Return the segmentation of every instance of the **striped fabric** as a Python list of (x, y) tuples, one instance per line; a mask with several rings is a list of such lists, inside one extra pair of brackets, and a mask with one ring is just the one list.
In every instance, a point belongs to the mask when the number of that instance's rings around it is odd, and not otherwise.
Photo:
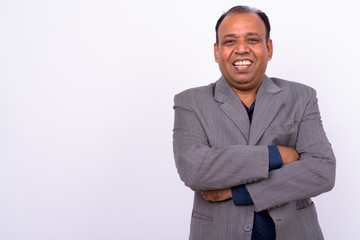
[[(257, 94), (255, 110), (251, 126), (247, 113), (239, 99), (223, 78), (207, 86), (187, 90), (175, 96), (175, 119), (173, 137), (173, 146), (176, 165), (181, 179), (187, 186), (194, 190), (194, 201), (189, 240), (250, 240), (252, 229), (254, 211), (268, 210), (275, 223), (277, 240), (311, 240), (323, 239), (314, 204), (310, 198), (332, 189), (335, 178), (335, 158), (322, 126), (315, 91), (311, 88), (301, 84), (265, 76)], [(235, 206), (232, 200), (220, 202), (206, 202), (198, 192), (204, 190), (229, 188), (230, 187), (245, 184), (255, 205), (243, 206)], [(268, 153), (267, 145), (281, 145), (294, 147), (301, 155), (300, 161), (285, 165), (279, 169), (269, 172)]]

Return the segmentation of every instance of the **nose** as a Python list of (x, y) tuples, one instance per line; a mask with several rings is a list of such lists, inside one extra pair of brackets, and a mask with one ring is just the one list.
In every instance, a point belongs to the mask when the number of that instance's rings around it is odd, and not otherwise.
[(241, 54), (246, 53), (248, 53), (250, 51), (249, 48), (248, 43), (245, 41), (239, 41), (236, 45), (235, 49), (235, 53)]

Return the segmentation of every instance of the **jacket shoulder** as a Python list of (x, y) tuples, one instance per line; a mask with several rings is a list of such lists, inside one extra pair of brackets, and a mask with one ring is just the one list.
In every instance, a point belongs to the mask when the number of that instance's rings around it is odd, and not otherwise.
[(206, 86), (202, 86), (188, 89), (181, 92), (175, 95), (174, 100), (175, 105), (182, 104), (193, 106), (196, 105), (201, 105), (202, 102), (208, 102), (209, 100), (214, 98), (214, 93), (215, 83), (212, 83)]
[(282, 79), (278, 78), (271, 78), (271, 79), (278, 87), (282, 89), (284, 94), (290, 94), (294, 97), (310, 97), (314, 95), (316, 95), (316, 93), (315, 89), (311, 87), (301, 83), (287, 80)]

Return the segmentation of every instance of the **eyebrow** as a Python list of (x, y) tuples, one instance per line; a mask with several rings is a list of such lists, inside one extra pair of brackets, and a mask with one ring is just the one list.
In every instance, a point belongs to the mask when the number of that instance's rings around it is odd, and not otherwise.
[[(234, 38), (238, 36), (238, 34), (232, 33), (228, 34), (224, 35), (223, 39), (224, 38)], [(245, 36), (252, 36), (257, 35), (255, 36), (261, 37), (258, 33), (254, 32), (249, 32), (245, 34), (247, 35)]]

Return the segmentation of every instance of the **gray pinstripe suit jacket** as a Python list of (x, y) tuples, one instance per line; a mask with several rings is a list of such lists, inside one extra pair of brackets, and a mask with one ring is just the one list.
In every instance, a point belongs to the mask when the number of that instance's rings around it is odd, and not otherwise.
[[(195, 192), (190, 231), (190, 240), (250, 240), (254, 211), (268, 210), (275, 223), (277, 240), (310, 240), (324, 239), (318, 223), (315, 207), (310, 198), (332, 189), (335, 181), (335, 158), (322, 126), (315, 90), (304, 85), (275, 78), (271, 79), (265, 76), (257, 94), (255, 109), (251, 126), (247, 113), (239, 99), (224, 79), (220, 78), (217, 82), (206, 86), (187, 90), (175, 96), (175, 119), (173, 137), (174, 156), (179, 175), (183, 182)], [(236, 206), (231, 200), (220, 202), (209, 202), (204, 200), (197, 191), (204, 190), (229, 188), (229, 187), (245, 184), (255, 205)], [(295, 147), (301, 155), (300, 160), (269, 172), (268, 146), (273, 144)]]

